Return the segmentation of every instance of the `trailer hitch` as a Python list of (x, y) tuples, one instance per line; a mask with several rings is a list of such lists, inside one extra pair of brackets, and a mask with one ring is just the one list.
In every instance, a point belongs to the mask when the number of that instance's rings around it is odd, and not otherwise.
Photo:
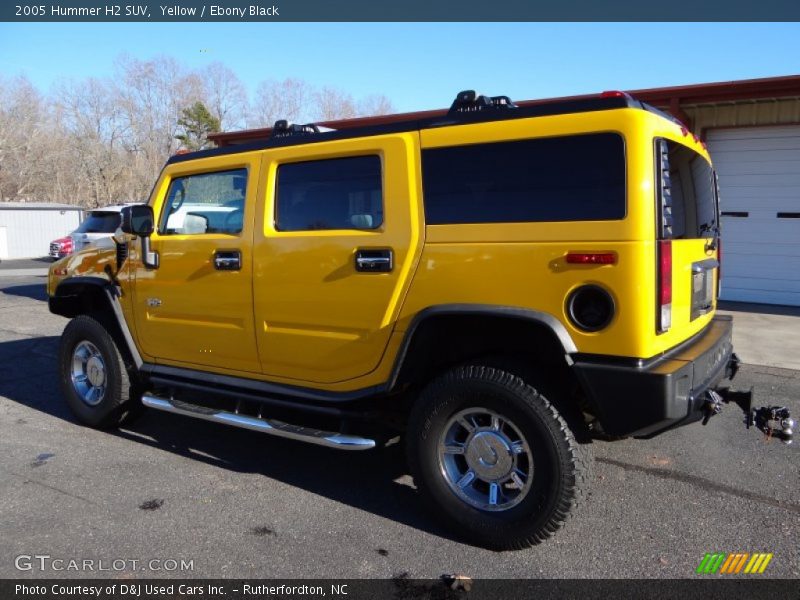
[(734, 391), (729, 388), (720, 388), (716, 390), (706, 390), (705, 395), (705, 401), (702, 407), (704, 414), (702, 424), (706, 425), (712, 416), (720, 413), (724, 404), (733, 403), (740, 407), (744, 414), (744, 422), (747, 428), (754, 426), (765, 434), (768, 439), (775, 438), (779, 439), (785, 444), (791, 444), (793, 440), (793, 430), (796, 422), (791, 418), (788, 407), (766, 406), (754, 409), (752, 407), (753, 390), (745, 391)]

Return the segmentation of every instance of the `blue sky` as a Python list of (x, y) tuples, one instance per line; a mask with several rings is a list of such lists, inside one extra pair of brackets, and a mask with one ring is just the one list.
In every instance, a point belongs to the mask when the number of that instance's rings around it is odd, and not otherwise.
[(232, 68), (252, 91), (260, 80), (298, 77), (316, 85), (335, 85), (359, 97), (374, 93), (385, 93), (400, 111), (445, 107), (459, 90), (473, 88), (492, 95), (505, 94), (514, 100), (595, 92), (607, 89), (631, 89), (794, 74), (800, 73), (800, 24), (702, 23), (627, 23), (623, 24), (581, 23), (554, 24), (544, 23), (375, 23), (353, 24), (325, 23), (88, 23), (0, 23), (0, 73), (7, 76), (25, 74), (44, 92), (60, 78), (100, 77), (112, 74), (114, 59), (123, 52), (143, 60), (159, 54), (170, 55), (195, 68), (217, 60)]

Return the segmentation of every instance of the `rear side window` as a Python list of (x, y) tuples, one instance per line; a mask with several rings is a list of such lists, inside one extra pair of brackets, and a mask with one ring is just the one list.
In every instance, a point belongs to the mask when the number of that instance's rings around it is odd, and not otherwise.
[(276, 228), (280, 231), (375, 229), (383, 224), (381, 157), (374, 155), (282, 164), (277, 169)]
[(422, 157), (426, 224), (436, 224), (600, 220), (622, 219), (625, 215), (625, 154), (623, 137), (614, 133), (593, 134), (480, 144), (424, 150)]
[(661, 155), (661, 160), (656, 162), (661, 171), (660, 187), (661, 209), (661, 237), (668, 239), (688, 239), (706, 237), (717, 228), (717, 207), (716, 178), (710, 163), (702, 155), (687, 147), (669, 140), (657, 140), (657, 148)]

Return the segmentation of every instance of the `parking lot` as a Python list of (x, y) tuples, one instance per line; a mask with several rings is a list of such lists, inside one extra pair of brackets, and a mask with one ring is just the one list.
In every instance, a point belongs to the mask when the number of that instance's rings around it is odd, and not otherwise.
[[(589, 497), (554, 539), (526, 551), (498, 553), (462, 544), (448, 533), (421, 507), (398, 447), (367, 453), (339, 452), (152, 411), (132, 425), (115, 432), (99, 432), (76, 425), (60, 397), (56, 379), (56, 348), (66, 320), (48, 313), (42, 277), (24, 273), (0, 278), (0, 577), (92, 576), (295, 577), (436, 577), (445, 573), (462, 573), (475, 578), (576, 577), (690, 578), (706, 552), (773, 552), (766, 576), (789, 578), (800, 577), (800, 444), (785, 446), (743, 426), (739, 409), (730, 406), (706, 427), (695, 424), (647, 441), (595, 442), (596, 463)], [(800, 416), (800, 371), (745, 364), (734, 387), (756, 389), (758, 403), (789, 405), (796, 419)], [(57, 559), (124, 560), (125, 568), (101, 572), (17, 570), (14, 558), (20, 555), (48, 555)], [(191, 562), (191, 571), (165, 570), (166, 561)], [(793, 324), (800, 340), (800, 316)]]

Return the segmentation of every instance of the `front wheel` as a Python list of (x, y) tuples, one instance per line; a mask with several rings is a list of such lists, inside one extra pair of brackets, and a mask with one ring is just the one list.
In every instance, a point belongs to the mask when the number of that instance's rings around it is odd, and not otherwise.
[(586, 450), (578, 445), (566, 422), (544, 396), (520, 378), (503, 370), (481, 366), (463, 366), (452, 370), (433, 382), (425, 389), (412, 410), (409, 426), (408, 444), (409, 462), (416, 485), (425, 499), (432, 503), (453, 531), (471, 542), (497, 549), (519, 549), (538, 543), (553, 535), (566, 519), (581, 492), (588, 466)]
[(80, 315), (70, 321), (62, 334), (59, 349), (59, 370), (61, 390), (71, 410), (82, 424), (101, 429), (114, 427), (140, 413), (142, 409), (136, 378), (130, 378), (122, 357), (113, 338), (101, 323), (86, 315)]

